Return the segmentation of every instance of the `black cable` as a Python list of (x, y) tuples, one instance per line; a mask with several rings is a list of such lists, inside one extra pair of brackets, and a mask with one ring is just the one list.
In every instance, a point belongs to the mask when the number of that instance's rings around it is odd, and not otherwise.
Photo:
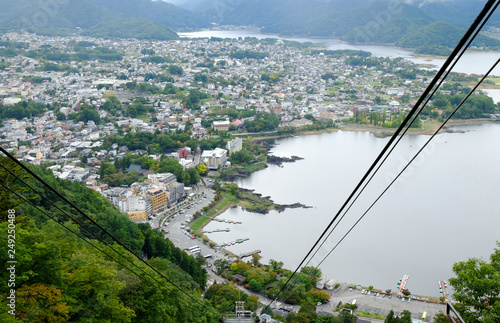
[[(493, 7), (495, 0), (489, 0), (488, 2), (467, 31), (431, 82), (422, 95), (385, 146), (359, 182), (349, 196), (340, 209), (311, 248), (298, 266), (282, 287), (275, 298), (270, 305), (275, 301), (295, 275), (305, 261), (310, 255), (319, 243), (327, 233), (330, 228), (359, 189), (363, 183), (389, 149), (397, 137), (412, 118), (421, 104), (429, 94), (443, 74), (448, 68), (457, 55), (462, 49), (468, 40), (488, 13)], [(494, 7), (498, 6), (498, 2)]]
[[(121, 246), (128, 251), (143, 263), (150, 268), (168, 282), (181, 292), (188, 297), (193, 301), (204, 307), (205, 305), (201, 303), (190, 295), (164, 275), (137, 255), (120, 241), (116, 238), (110, 233), (82, 211), (75, 205), (69, 201), (56, 190), (42, 179), (34, 173), (28, 168), (14, 157), (7, 152), (4, 148), (0, 146), (0, 151), (5, 154), (8, 158), (12, 160), (19, 165), (31, 175), (44, 185), (46, 186), (74, 208), (86, 218), (88, 219), (97, 226), (104, 232), (107, 234)], [(143, 269), (140, 270), (144, 271)]]
[[(29, 204), (34, 208), (48, 217), (52, 220), (57, 223), (70, 232), (85, 242), (105, 255), (120, 265), (128, 270), (133, 274), (142, 279), (145, 279), (139, 275), (126, 266), (122, 263), (95, 245), (85, 238), (68, 227), (64, 223), (58, 219), (50, 215), (44, 210), (35, 205), (30, 201), (9, 187), (0, 179), (0, 185), (21, 199)], [(153, 279), (158, 282), (154, 277)]]
[[(340, 218), (335, 225), (330, 231), (307, 262), (305, 265), (306, 267), (319, 251), (324, 244), (334, 231), (357, 200), (379, 170), (410, 128), (415, 121), (418, 116), (423, 110), (430, 100), (435, 94), (444, 81), (451, 72), (455, 66), (471, 44), (476, 36), (486, 23), (489, 19), (496, 9), (498, 3), (490, 12), (486, 18), (479, 27), (473, 36), (469, 40), (464, 48), (450, 68), (441, 79), (438, 84), (434, 89), (432, 93), (428, 96), (426, 100), (413, 119), (403, 132), (396, 142), (389, 151), (385, 157), (367, 181), (346, 210), (345, 210)], [(293, 285), (296, 281), (298, 277), (291, 283)], [(293, 291), (285, 300), (293, 294)], [(306, 279), (311, 277), (311, 273)], [(286, 292), (284, 290), (283, 294)]]
[[(4, 187), (9, 191), (17, 196), (29, 204), (37, 210), (45, 215), (82, 240), (114, 261), (120, 265), (134, 275), (145, 282), (149, 283), (144, 277), (138, 274), (118, 260), (113, 257), (109, 254), (95, 245), (85, 238), (72, 230), (68, 227), (62, 222), (58, 219), (49, 215), (48, 213), (36, 206), (31, 202), (10, 188), (4, 183), (0, 179), (0, 185)], [(161, 283), (157, 279), (146, 272), (135, 264), (131, 262), (133, 265), (142, 271), (157, 283), (160, 285)], [(127, 258), (117, 252), (116, 250), (112, 249), (114, 251), (124, 258), (130, 262)], [(189, 305), (191, 305), (188, 301), (183, 298), (180, 298), (184, 301)], [(197, 302), (197, 303), (203, 307), (202, 303)], [(0, 164), (4, 169), (6, 168)], [(217, 315), (221, 315), (218, 312)], [(108, 244), (107, 246), (111, 248)]]
[[(452, 112), (447, 118), (419, 150), (391, 182), (382, 192), (362, 215), (351, 227), (339, 241), (328, 253), (315, 267), (316, 270), (330, 255), (364, 217), (371, 209), (389, 189), (393, 184), (419, 155), (439, 132), (474, 92), (495, 67), (500, 63), (500, 59), (499, 58), (481, 79), (459, 104)], [(311, 276), (311, 274), (301, 282), (286, 298), (283, 302), (285, 302), (300, 286), (305, 280)]]
[(37, 194), (44, 200), (48, 202), (58, 210), (63, 213), (75, 223), (88, 232), (98, 240), (102, 243), (107, 246), (112, 250), (125, 259), (137, 268), (157, 282), (159, 284), (161, 283), (155, 278), (141, 268), (136, 264), (116, 250), (115, 250), (113, 246), (106, 242), (95, 233), (78, 221), (78, 219), (70, 214), (63, 210), (53, 202), (31, 186), (26, 182), (16, 175), (6, 167), (0, 163), (0, 166), (7, 171), (10, 175), (15, 177), (19, 181), (28, 187)]
[(342, 238), (330, 251), (322, 260), (317, 266), (316, 268), (323, 263), (326, 259), (347, 236), (361, 220), (382, 197), (389, 189), (393, 184), (428, 145), (430, 142), (439, 132), (473, 93), (495, 67), (500, 63), (500, 59), (498, 59), (490, 69), (460, 103), (434, 133), (422, 147), (418, 151), (399, 173), (369, 207), (362, 215), (352, 226)]

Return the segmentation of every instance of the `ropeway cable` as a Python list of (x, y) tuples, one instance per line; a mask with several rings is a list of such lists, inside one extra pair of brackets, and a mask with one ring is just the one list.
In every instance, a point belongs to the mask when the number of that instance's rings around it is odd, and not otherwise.
[[(71, 220), (93, 236), (102, 243), (107, 246), (112, 250), (119, 255), (151, 278), (155, 280), (159, 284), (161, 283), (129, 259), (117, 251), (113, 246), (106, 242), (94, 232), (81, 223), (78, 219), (62, 209), (34, 188), (26, 182), (22, 180), (19, 176), (16, 175), (10, 170), (6, 167), (0, 163), (0, 166), (5, 170), (12, 176), (25, 185), (41, 197), (41, 199), (46, 201), (50, 203), (54, 207), (58, 210), (63, 213)], [(52, 221), (55, 219), (51, 217)], [(45, 214), (42, 210), (41, 212)]]
[(418, 151), (412, 158), (384, 190), (369, 207), (362, 215), (352, 226), (348, 231), (342, 238), (331, 250), (323, 259), (318, 265), (319, 266), (335, 249), (345, 238), (354, 228), (369, 211), (380, 199), (389, 189), (394, 183), (427, 146), (431, 141), (439, 132), (473, 93), (495, 67), (500, 63), (500, 59), (498, 59), (490, 69), (475, 86), (452, 112), (422, 147)]
[(393, 135), (389, 141), (367, 171), (335, 216), (306, 255), (298, 266), (282, 287), (273, 301), (269, 305), (276, 301), (280, 295), (308, 257), (327, 233), (330, 228), (343, 210), (347, 205), (372, 171), (392, 145), (396, 137), (400, 134), (402, 130), (414, 116), (420, 105), (427, 97), (438, 81), (448, 68), (457, 55), (464, 47), (468, 40), (475, 31), (485, 17), (488, 16), (488, 19), (495, 10), (498, 5), (498, 0), (489, 0), (488, 2), (467, 31), (438, 72), (417, 102)]
[[(113, 238), (117, 243), (128, 251), (137, 258), (143, 263), (154, 271), (174, 287), (189, 298), (200, 306), (204, 307), (205, 305), (201, 303), (190, 295), (151, 265), (146, 262), (140, 257), (139, 257), (132, 251), (120, 241), (103, 228), (87, 215), (72, 203), (70, 202), (51, 186), (44, 181), (23, 164), (19, 162), (16, 158), (9, 154), (4, 148), (0, 146), (0, 151), (20, 166), (34, 177), (44, 185), (48, 187), (66, 202), (72, 206), (78, 211), (86, 218), (90, 220), (94, 223), (104, 232)], [(131, 263), (136, 267), (145, 273), (157, 282), (159, 283), (156, 279), (135, 264), (126, 257), (125, 257), (112, 248), (109, 244), (110, 248)], [(42, 197), (46, 200), (57, 208), (57, 209), (66, 214), (74, 221), (78, 223), (74, 218), (61, 209), (48, 199), (46, 197)], [(41, 196), (43, 196), (38, 192), (30, 186), (15, 175), (9, 171), (10, 174), (14, 176)], [(85, 226), (83, 226), (80, 224), (85, 230), (95, 235)], [(38, 208), (29, 202), (29, 203), (40, 211)], [(7, 168), (0, 164), (5, 170)], [(96, 238), (103, 242), (99, 237)], [(45, 214), (42, 210), (41, 212)], [(110, 256), (106, 254), (108, 257)], [(126, 266), (123, 267), (127, 268)]]
[[(317, 253), (340, 223), (343, 219), (347, 213), (360, 196), (370, 182), (402, 139), (418, 116), (425, 107), (430, 100), (435, 94), (443, 82), (458, 62), (472, 42), (477, 34), (492, 15), (496, 8), (496, 6), (488, 15), (479, 27), (474, 37), (471, 37), (467, 44), (445, 75), (434, 89), (431, 95), (429, 95), (423, 105), (410, 123), (409, 127), (406, 127), (404, 131), (371, 176), (364, 185), (361, 190), (350, 204), (350, 205), (343, 213), (343, 214), (321, 243), (305, 265), (306, 266), (310, 263)], [(294, 285), (298, 277), (297, 275), (294, 280), (291, 284)], [(306, 279), (312, 276), (312, 272)], [(286, 291), (282, 293), (285, 294)], [(288, 297), (284, 300), (288, 299)]]
[[(97, 250), (129, 271), (141, 279), (145, 279), (139, 275), (121, 262), (85, 238), (84, 237), (67, 226), (60, 220), (50, 215), (44, 210), (35, 205), (30, 201), (4, 183), (1, 179), (0, 181), (0, 185), (12, 193), (25, 202), (29, 204), (38, 211), (46, 216), (55, 222), (60, 225), (65, 229)], [(158, 283), (160, 283), (153, 276), (149, 276)]]
[[(10, 188), (2, 181), (0, 181), (0, 185), (4, 186), (8, 190), (16, 195), (23, 200), (28, 203), (37, 210), (59, 224), (82, 240), (90, 245), (129, 271), (140, 279), (144, 280), (144, 278), (104, 251), (96, 246), (85, 238), (67, 227), (67, 226), (58, 219), (47, 214), (48, 213), (36, 206), (31, 202)], [(60, 211), (64, 213), (75, 223), (82, 227), (88, 232), (95, 236), (100, 242), (107, 246), (138, 269), (155, 281), (159, 285), (163, 284), (160, 281), (145, 271), (134, 263), (128, 258), (121, 254), (110, 245), (104, 241), (94, 233), (84, 226), (74, 218), (38, 192), (30, 186), (30, 185), (23, 181), (4, 166), (0, 164), (1, 167), (8, 171), (11, 175), (15, 177), (24, 184), (44, 199), (50, 203)], [(203, 307), (203, 304), (199, 302), (192, 298), (196, 302)], [(182, 290), (179, 291), (183, 292), (186, 296), (191, 297)], [(167, 281), (176, 287), (174, 283)]]
[[(499, 58), (494, 64), (475, 86), (466, 96), (452, 112), (428, 140), (417, 152), (414, 156), (405, 166), (384, 190), (369, 207), (362, 215), (351, 227), (339, 241), (328, 253), (315, 267), (316, 270), (330, 255), (337, 247), (363, 218), (371, 209), (382, 197), (389, 189), (394, 183), (404, 172), (426, 147), (430, 142), (439, 132), (444, 126), (467, 100), (474, 92), (484, 80), (491, 72), (500, 62)], [(285, 302), (292, 295), (293, 295), (303, 282), (303, 280), (287, 297), (283, 302)], [(310, 274), (308, 278), (312, 275)]]

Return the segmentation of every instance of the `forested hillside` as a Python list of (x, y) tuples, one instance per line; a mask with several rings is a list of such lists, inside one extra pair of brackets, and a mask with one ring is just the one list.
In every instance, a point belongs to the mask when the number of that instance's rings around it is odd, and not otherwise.
[[(0, 164), (19, 175), (42, 195), (37, 194), (0, 167), (1, 228), (6, 233), (8, 229), (8, 210), (14, 210), (16, 215), (15, 223), (16, 295), (16, 318), (34, 322), (63, 322), (67, 321), (84, 322), (218, 322), (217, 312), (208, 304), (198, 305), (171, 284), (140, 262), (89, 221), (72, 209), (58, 197), (5, 157), (0, 157)], [(177, 248), (168, 240), (164, 240), (160, 232), (151, 230), (149, 225), (138, 225), (130, 221), (126, 215), (121, 214), (105, 199), (95, 192), (79, 184), (54, 178), (50, 171), (33, 166), (33, 171), (61, 193), (136, 254), (145, 257), (150, 264), (194, 299), (198, 301), (206, 282), (206, 273), (192, 256)], [(7, 242), (7, 235), (2, 235), (0, 247), (2, 262), (6, 263), (12, 241)], [(14, 321), (11, 315), (7, 314), (6, 302), (2, 302), (0, 318), (2, 322)], [(73, 222), (58, 207), (67, 212), (81, 222), (88, 231)], [(0, 290), (3, 300), (9, 295), (10, 289), (3, 283)], [(59, 225), (64, 225), (91, 243), (95, 248)], [(5, 282), (9, 280), (10, 273), (4, 270), (0, 274), (0, 279)], [(40, 209), (38, 210), (6, 188), (14, 191)], [(129, 267), (135, 274), (124, 268)], [(113, 245), (113, 251), (107, 244)], [(104, 251), (106, 255), (96, 249)]]
[[(459, 0), (443, 2), (414, 1), (410, 2), (400, 1), (370, 1), (362, 0), (346, 1), (334, 0), (330, 1), (316, 0), (307, 1), (303, 0), (258, 0), (254, 1), (236, 2), (233, 8), (228, 6), (220, 22), (224, 24), (247, 25), (256, 25), (262, 27), (264, 32), (277, 33), (287, 36), (299, 35), (304, 36), (320, 36), (341, 38), (350, 42), (361, 43), (375, 43), (396, 44), (400, 46), (414, 48), (421, 47), (420, 52), (436, 53), (428, 45), (437, 46), (454, 47), (469, 25), (484, 6), (485, 2)], [(487, 37), (482, 37), (476, 42), (476, 46), (486, 46), (494, 49), (498, 48), (498, 41)], [(498, 19), (493, 19), (488, 23), (492, 25), (498, 25)], [(205, 2), (199, 0), (197, 7)], [(421, 42), (425, 38), (425, 45)]]
[(34, 5), (32, 1), (26, 0), (15, 1), (5, 0), (0, 0), (0, 29), (13, 30), (23, 29), (41, 34), (55, 35), (60, 34), (71, 34), (80, 31), (87, 35), (102, 37), (126, 37), (156, 39), (165, 40), (178, 38), (170, 28), (197, 28), (209, 26), (206, 20), (189, 11), (161, 1), (139, 0), (70, 0), (50, 5), (39, 3)]

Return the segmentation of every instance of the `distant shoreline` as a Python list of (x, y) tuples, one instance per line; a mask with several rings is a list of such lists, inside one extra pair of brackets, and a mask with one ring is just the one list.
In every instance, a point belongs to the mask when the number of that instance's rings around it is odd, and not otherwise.
[[(369, 132), (373, 134), (378, 137), (386, 137), (390, 136), (394, 133), (396, 129), (392, 128), (388, 128), (378, 127), (370, 125), (350, 124), (343, 124), (338, 130), (348, 131)], [(492, 123), (496, 123), (500, 124), (500, 120), (481, 118), (483, 119), (471, 119), (455, 120), (451, 120), (441, 129), (439, 133), (451, 132), (447, 130), (455, 126), (468, 125), (478, 125)], [(440, 127), (441, 123), (434, 120), (424, 122), (423, 128), (411, 128), (408, 130), (408, 134), (417, 135), (430, 135), (434, 134), (436, 130)]]
[[(286, 138), (294, 136), (311, 135), (316, 135), (324, 133), (331, 133), (341, 131), (366, 132), (373, 133), (376, 137), (383, 138), (391, 136), (396, 130), (396, 128), (385, 128), (371, 125), (355, 124), (342, 124), (337, 128), (333, 128), (318, 130), (313, 130), (295, 133), (294, 135), (289, 134), (265, 136), (262, 137), (252, 136), (252, 141), (257, 141)], [(453, 132), (448, 130), (449, 129), (455, 126), (470, 125), (477, 125), (493, 123), (500, 124), (500, 120), (481, 118), (483, 119), (463, 119), (451, 120), (441, 129), (439, 133)], [(412, 128), (408, 130), (408, 134), (415, 135), (432, 135), (439, 127), (442, 123), (432, 120), (424, 123), (424, 128)]]

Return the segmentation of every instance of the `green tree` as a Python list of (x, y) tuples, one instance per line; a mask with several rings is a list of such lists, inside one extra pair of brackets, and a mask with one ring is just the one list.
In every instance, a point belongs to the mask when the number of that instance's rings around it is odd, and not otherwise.
[(232, 164), (236, 164), (247, 163), (251, 162), (254, 158), (253, 154), (249, 151), (245, 149), (242, 149), (242, 150), (232, 153), (231, 157), (229, 159)]
[(301, 306), (298, 312), (297, 317), (299, 320), (299, 322), (314, 322), (317, 316), (315, 303), (314, 303), (310, 301), (305, 301), (301, 303)]
[(255, 279), (251, 279), (248, 284), (248, 288), (252, 291), (257, 292), (262, 292), (262, 291), (264, 287), (261, 281)]
[(204, 164), (198, 164), (196, 167), (196, 169), (201, 177), (202, 176), (203, 176), (207, 174), (208, 172), (208, 167)]
[(385, 323), (411, 323), (412, 321), (411, 316), (411, 312), (407, 311), (409, 310), (404, 310), (401, 315), (401, 317), (395, 316), (394, 312), (395, 311), (391, 310), (384, 320)]
[(170, 65), (168, 69), (169, 71), (169, 73), (176, 75), (182, 75), (183, 73), (183, 69), (181, 67), (174, 65)]
[(232, 285), (228, 285), (214, 284), (208, 288), (208, 289), (205, 293), (205, 299), (209, 300), (214, 307), (218, 309), (220, 313), (227, 313), (234, 312), (235, 308), (235, 302), (241, 299), (243, 301), (248, 300), (248, 294), (241, 292), (235, 287)]
[(100, 123), (100, 119), (99, 114), (95, 108), (91, 106), (87, 105), (83, 105), (79, 112), (78, 112), (76, 117), (76, 121), (80, 121), (87, 122), (91, 120), (95, 122), (95, 124), (99, 124)]
[(239, 189), (237, 184), (235, 183), (231, 183), (227, 185), (227, 192), (237, 197), (238, 195)]
[(285, 264), (281, 261), (277, 261), (273, 259), (271, 259), (270, 258), (269, 263), (272, 267), (274, 272), (278, 272), (283, 266)]
[(214, 265), (216, 269), (218, 275), (220, 275), (227, 269), (229, 269), (230, 265), (229, 261), (225, 259), (218, 259), (214, 261)]
[(443, 312), (439, 312), (434, 316), (433, 321), (435, 323), (452, 323), (452, 322)]
[(264, 306), (264, 307), (261, 312), (261, 314), (267, 314), (271, 316), (271, 318), (274, 314), (272, 308), (269, 306)]
[(340, 323), (354, 323), (357, 321), (357, 317), (345, 311), (341, 311), (338, 316), (337, 319), (338, 319), (337, 322)]
[(465, 321), (473, 323), (478, 322), (499, 322), (500, 314), (500, 242), (497, 242), (497, 247), (490, 256), (490, 262), (481, 259), (473, 258), (466, 261), (458, 262), (453, 265), (453, 271), (456, 276), (448, 281), (455, 291), (453, 296), (459, 303), (455, 307)]
[(394, 323), (395, 321), (395, 315), (393, 309), (392, 311), (392, 308), (386, 317), (384, 321), (386, 323)]
[(252, 254), (252, 265), (255, 267), (259, 266), (259, 260), (263, 257), (258, 254), (259, 253), (256, 253)]

